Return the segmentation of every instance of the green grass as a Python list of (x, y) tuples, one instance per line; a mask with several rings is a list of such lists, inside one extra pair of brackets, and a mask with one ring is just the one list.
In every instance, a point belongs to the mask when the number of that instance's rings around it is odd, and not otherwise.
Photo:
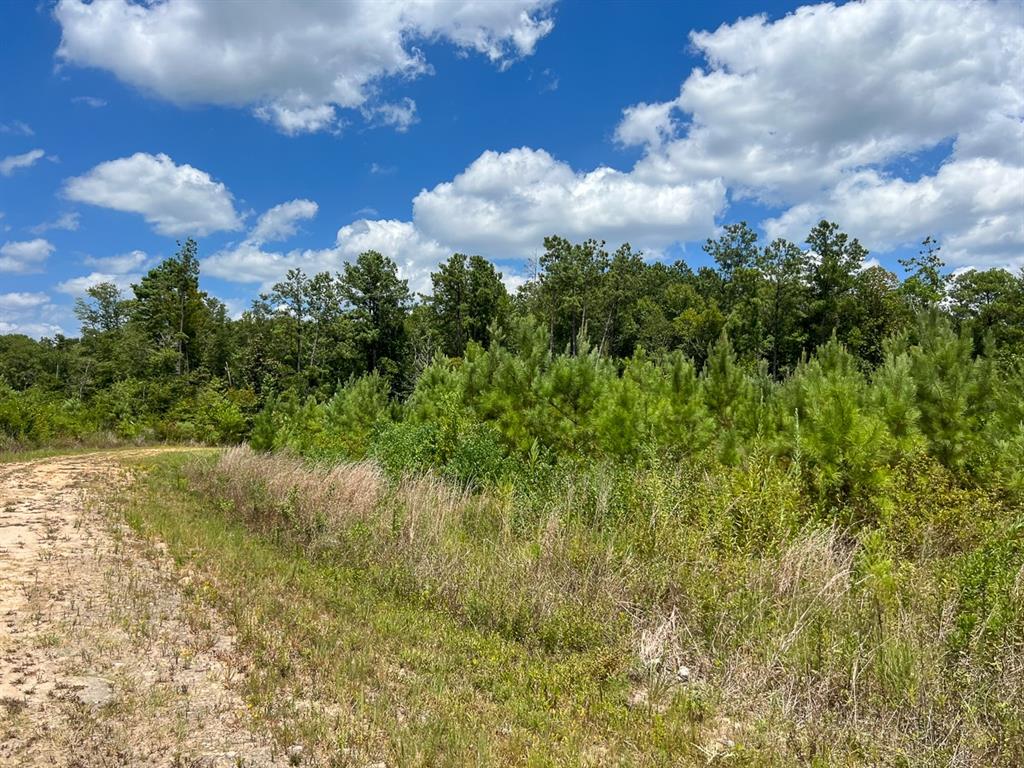
[(703, 762), (701, 727), (709, 723), (713, 709), (700, 690), (679, 687), (655, 706), (628, 706), (634, 688), (623, 659), (606, 650), (551, 654), (463, 624), (446, 615), (395, 599), (374, 588), (361, 572), (330, 561), (311, 559), (291, 546), (252, 533), (218, 509), (191, 495), (181, 469), (188, 457), (178, 453), (144, 460), (149, 472), (122, 508), (134, 530), (165, 541), (177, 562), (199, 572), (189, 591), (228, 617), (253, 665), (244, 692), (257, 717), (273, 731), (281, 744), (303, 743), (328, 764), (359, 765), (378, 759), (397, 766), (482, 765), (674, 765)]
[[(244, 690), (252, 709), (283, 746), (298, 742), (335, 765), (613, 765), (874, 766), (1019, 765), (1024, 757), (1024, 685), (1015, 671), (1024, 638), (1024, 540), (1018, 510), (985, 492), (959, 488), (932, 463), (908, 464), (898, 500), (878, 526), (853, 532), (805, 519), (806, 504), (792, 475), (770, 463), (742, 468), (572, 472), (550, 487), (466, 494), (430, 476), (388, 478), (374, 464), (320, 465), (239, 448), (193, 461), (185, 452), (144, 458), (135, 492), (121, 501), (129, 522), (146, 537), (163, 540), (192, 579), (191, 597), (230, 620), (252, 665)], [(676, 676), (683, 663), (690, 669), (686, 683)]]
[(102, 449), (93, 447), (80, 446), (76, 447), (54, 447), (22, 450), (0, 451), (0, 464), (26, 462), (49, 457), (68, 455), (76, 455), (94, 452)]
[[(38, 448), (10, 450), (0, 450), (0, 464), (19, 463), (54, 457), (67, 456), (74, 456), (95, 453), (108, 453), (166, 447), (173, 447), (173, 444), (159, 443), (140, 443), (108, 442), (100, 441), (94, 444), (77, 444), (62, 446), (58, 445)], [(196, 454), (221, 450), (217, 448), (207, 448), (186, 446), (180, 448)]]

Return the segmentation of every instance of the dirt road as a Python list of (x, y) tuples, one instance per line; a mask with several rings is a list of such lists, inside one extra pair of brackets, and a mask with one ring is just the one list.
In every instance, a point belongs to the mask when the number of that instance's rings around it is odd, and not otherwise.
[(188, 576), (177, 572), (161, 547), (142, 543), (105, 508), (103, 500), (126, 484), (129, 476), (118, 459), (167, 449), (148, 449), (58, 457), (0, 466), (0, 766), (273, 766), (290, 764), (253, 730), (244, 704), (238, 693), (246, 668), (225, 625), (189, 597)]

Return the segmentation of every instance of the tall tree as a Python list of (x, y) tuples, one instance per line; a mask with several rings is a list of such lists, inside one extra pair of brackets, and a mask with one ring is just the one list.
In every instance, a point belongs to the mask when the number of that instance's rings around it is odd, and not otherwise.
[(728, 314), (740, 298), (749, 294), (749, 290), (745, 290), (750, 281), (750, 273), (756, 269), (759, 252), (757, 243), (758, 237), (745, 221), (740, 223), (726, 225), (722, 235), (716, 240), (708, 239), (704, 246), (705, 252), (712, 257), (718, 266), (723, 283), (721, 301), (723, 310)]
[(975, 352), (981, 352), (988, 338), (1006, 354), (1024, 354), (1024, 267), (1016, 275), (1005, 270), (996, 268), (988, 270), (969, 270), (958, 275), (951, 281), (949, 311), (960, 328), (970, 333), (973, 339)]
[(84, 356), (79, 384), (81, 390), (93, 386), (107, 386), (116, 381), (140, 373), (146, 357), (146, 340), (142, 337), (137, 323), (130, 323), (135, 303), (124, 297), (120, 289), (112, 282), (103, 282), (87, 289), (86, 296), (76, 299), (74, 312), (81, 325), (81, 345)]
[(394, 262), (375, 251), (367, 251), (359, 255), (355, 263), (348, 263), (339, 277), (340, 294), (351, 308), (350, 318), (354, 326), (356, 344), (360, 351), (364, 370), (380, 372), (396, 385), (402, 374), (407, 351), (404, 321), (411, 298), (406, 281), (400, 279)]
[(840, 341), (846, 341), (851, 327), (852, 307), (856, 276), (869, 252), (856, 239), (852, 239), (834, 223), (823, 220), (810, 232), (806, 241), (813, 255), (809, 278), (811, 293), (810, 322), (809, 333), (811, 342), (816, 346), (826, 343), (834, 332)]
[(202, 330), (206, 312), (206, 294), (198, 289), (199, 274), (198, 245), (190, 238), (180, 244), (178, 252), (149, 271), (138, 283), (132, 286), (135, 296), (134, 315), (158, 350), (173, 352), (175, 374), (179, 376), (188, 373), (197, 359), (198, 337)]
[(482, 257), (456, 253), (439, 266), (438, 272), (432, 273), (433, 295), (425, 300), (430, 309), (441, 348), (448, 356), (459, 357), (463, 355), (467, 344), (472, 340), (486, 346), (489, 342), (491, 324), (504, 320), (509, 308), (508, 294), (494, 265)]
[(112, 282), (102, 282), (86, 289), (86, 298), (80, 297), (76, 299), (73, 312), (80, 322), (83, 335), (89, 335), (115, 332), (120, 330), (129, 319), (131, 306), (124, 298), (120, 289)]
[(293, 341), (292, 349), (295, 373), (301, 373), (303, 361), (303, 338), (309, 310), (309, 298), (308, 293), (309, 279), (301, 269), (289, 269), (284, 280), (275, 284), (268, 297), (273, 309), (283, 317), (290, 328)]
[(946, 294), (947, 275), (943, 274), (942, 270), (945, 265), (939, 255), (941, 246), (929, 235), (921, 244), (922, 248), (917, 256), (898, 260), (908, 273), (899, 290), (913, 312), (918, 312), (937, 305), (943, 300)]
[(883, 342), (887, 337), (904, 329), (911, 321), (906, 304), (902, 301), (899, 290), (900, 284), (895, 274), (877, 264), (857, 272), (853, 292), (853, 298), (848, 307), (849, 314), (845, 340), (848, 348), (869, 365), (874, 366), (882, 362), (884, 354)]
[(597, 348), (602, 353), (626, 358), (632, 355), (639, 339), (638, 314), (650, 314), (650, 307), (640, 305), (646, 297), (646, 277), (648, 269), (640, 253), (633, 252), (629, 244), (625, 243), (611, 256), (602, 285), (596, 320), (601, 324), (594, 328)]
[(541, 310), (547, 321), (553, 348), (567, 347), (571, 355), (576, 355), (582, 328), (587, 328), (597, 307), (603, 281), (609, 258), (603, 242), (589, 240), (576, 244), (556, 235), (544, 239), (545, 252), (540, 259), (539, 295)]
[(806, 343), (803, 319), (807, 310), (807, 290), (805, 281), (807, 262), (806, 254), (796, 244), (781, 238), (773, 241), (758, 255), (758, 266), (763, 278), (763, 324), (765, 332), (765, 354), (770, 373), (777, 378), (786, 370), (792, 370), (799, 360)]

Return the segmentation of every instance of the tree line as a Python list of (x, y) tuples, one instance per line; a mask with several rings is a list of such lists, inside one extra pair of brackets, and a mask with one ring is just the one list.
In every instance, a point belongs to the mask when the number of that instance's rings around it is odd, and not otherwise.
[(111, 430), (122, 436), (235, 441), (249, 435), (255, 417), (268, 401), (286, 394), (325, 401), (348, 382), (370, 373), (380, 377), (392, 402), (409, 398), (424, 371), (437, 359), (464, 360), (473, 348), (499, 345), (519, 353), (528, 327), (543, 334), (546, 354), (571, 358), (598, 355), (621, 377), (637, 354), (658, 361), (677, 354), (701, 371), (725, 338), (738, 369), (778, 382), (793, 374), (815, 351), (836, 340), (863, 372), (884, 364), (887, 339), (915, 336), (922, 313), (937, 313), (968, 345), (971, 355), (1009, 363), (1024, 353), (1024, 276), (999, 269), (971, 270), (952, 276), (945, 272), (938, 244), (928, 237), (917, 255), (901, 262), (907, 274), (902, 278), (879, 265), (866, 265), (867, 249), (832, 222), (821, 221), (801, 245), (779, 239), (764, 244), (746, 223), (732, 224), (703, 246), (713, 265), (693, 269), (684, 261), (650, 262), (626, 243), (613, 251), (597, 240), (575, 242), (556, 236), (546, 238), (531, 280), (511, 294), (494, 264), (479, 255), (454, 254), (431, 275), (432, 293), (415, 297), (388, 256), (369, 250), (339, 272), (308, 275), (295, 268), (233, 320), (222, 302), (200, 289), (198, 244), (190, 239), (125, 292), (110, 282), (93, 286), (75, 305), (81, 336), (34, 339), (18, 335), (0, 336), (0, 430), (12, 440), (36, 442), (62, 435)]

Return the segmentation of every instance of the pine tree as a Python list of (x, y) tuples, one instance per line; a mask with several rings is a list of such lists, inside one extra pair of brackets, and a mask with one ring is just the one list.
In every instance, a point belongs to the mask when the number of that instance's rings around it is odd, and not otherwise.
[(917, 406), (920, 411), (920, 427), (928, 442), (929, 453), (947, 467), (960, 472), (968, 472), (976, 459), (977, 444), (988, 410), (987, 400), (991, 385), (991, 364), (983, 359), (972, 359), (972, 339), (965, 333), (957, 334), (946, 319), (934, 308), (921, 316), (917, 333), (918, 343), (910, 349), (911, 372), (915, 382)]
[(133, 318), (138, 321), (157, 350), (172, 351), (175, 374), (179, 376), (189, 372), (197, 358), (198, 345), (197, 340), (202, 331), (206, 315), (205, 293), (199, 290), (198, 244), (191, 238), (180, 244), (178, 252), (152, 269), (134, 286)]
[(408, 349), (404, 323), (410, 297), (406, 280), (399, 279), (396, 264), (376, 251), (361, 253), (354, 264), (346, 264), (340, 279), (339, 293), (350, 306), (349, 318), (354, 330), (355, 341), (361, 353), (362, 371), (378, 371), (397, 387), (406, 373)]
[(720, 456), (725, 463), (735, 464), (739, 459), (741, 436), (750, 432), (751, 418), (754, 413), (754, 386), (737, 362), (736, 356), (728, 336), (723, 332), (716, 344), (711, 348), (702, 376), (702, 395), (710, 414), (717, 424), (720, 443)]
[(856, 309), (853, 298), (856, 276), (868, 254), (856, 239), (852, 239), (834, 223), (823, 220), (810, 232), (806, 241), (814, 257), (809, 269), (809, 282), (811, 293), (811, 302), (809, 316), (809, 335), (811, 343), (816, 346), (826, 343), (834, 332), (841, 341), (847, 338)]

